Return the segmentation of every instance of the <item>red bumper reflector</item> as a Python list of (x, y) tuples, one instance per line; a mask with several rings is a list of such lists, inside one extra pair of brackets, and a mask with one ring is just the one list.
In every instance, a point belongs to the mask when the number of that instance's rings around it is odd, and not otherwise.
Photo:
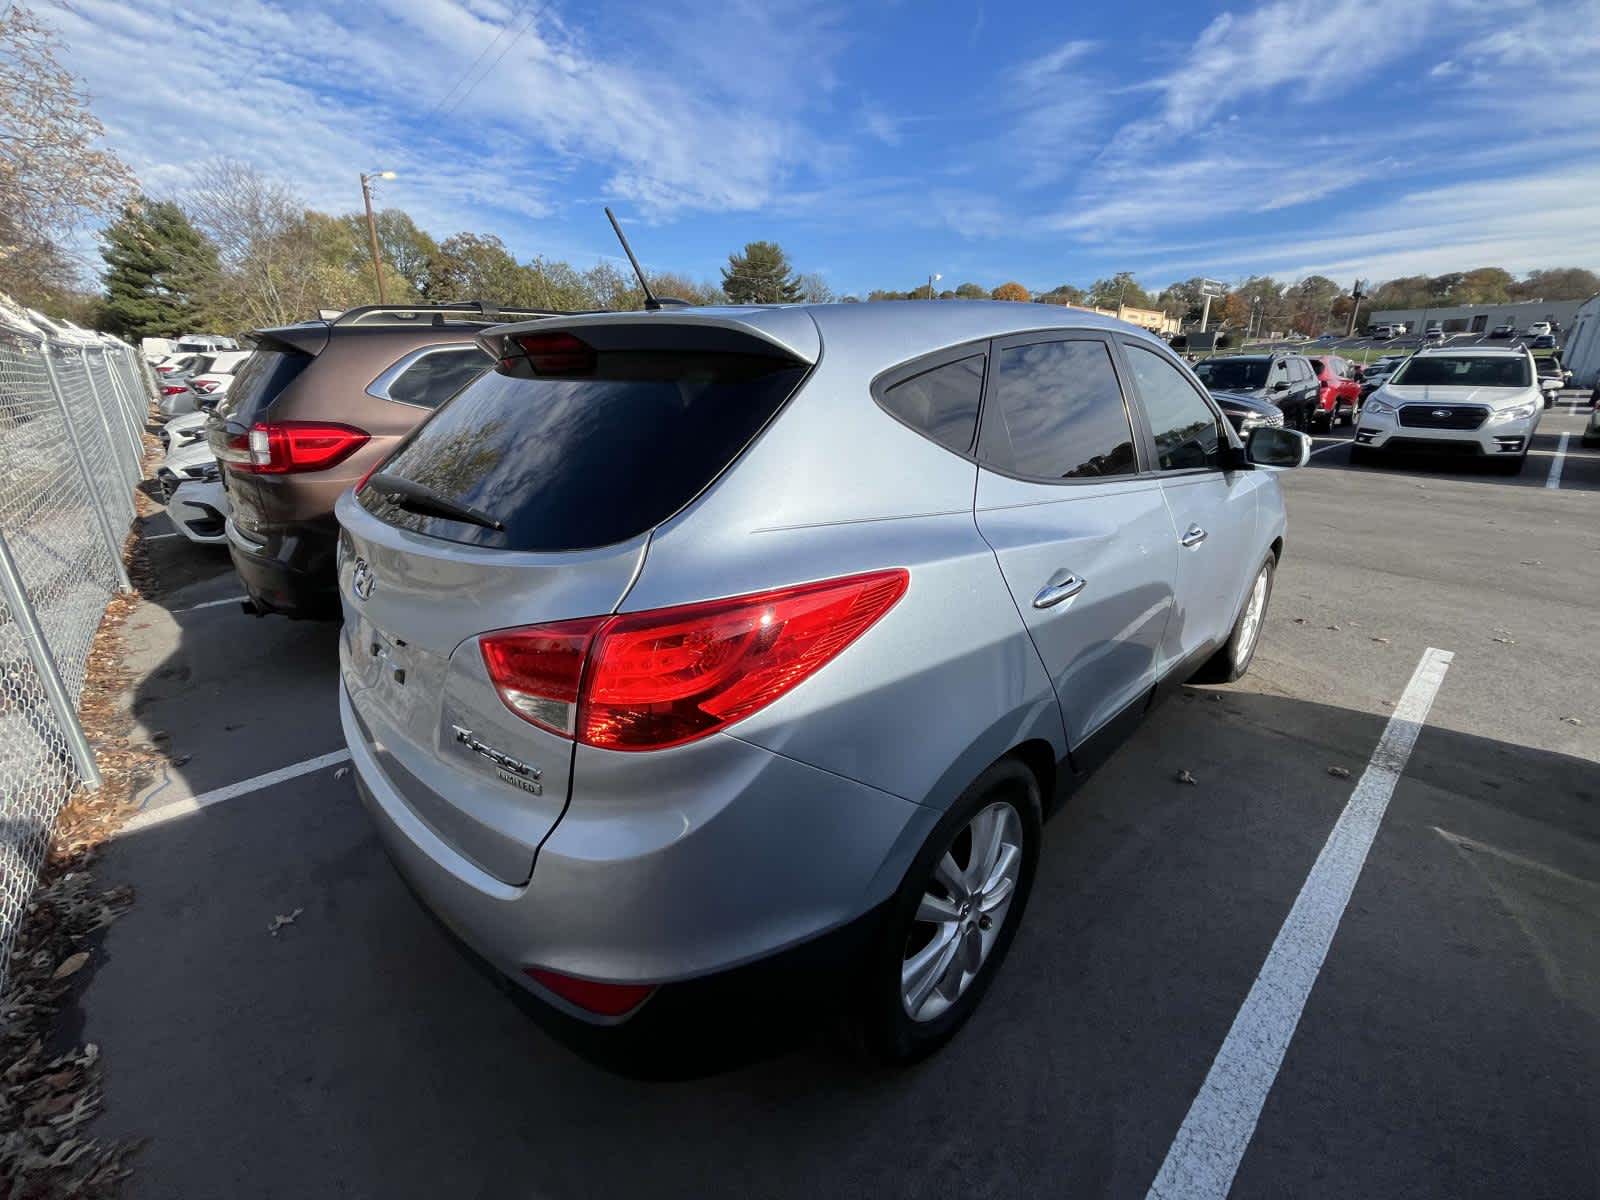
[(524, 972), (527, 976), (577, 1007), (596, 1015), (612, 1017), (628, 1013), (644, 1002), (655, 990), (655, 985), (619, 984), (580, 979), (537, 967), (528, 967)]

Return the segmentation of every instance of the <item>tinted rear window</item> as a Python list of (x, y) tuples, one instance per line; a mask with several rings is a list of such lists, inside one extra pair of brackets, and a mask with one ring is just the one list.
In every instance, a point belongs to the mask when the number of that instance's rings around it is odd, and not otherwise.
[(1269, 363), (1267, 359), (1235, 359), (1214, 359), (1196, 364), (1193, 369), (1196, 375), (1207, 388), (1218, 390), (1253, 390), (1262, 388), (1266, 385)]
[(997, 374), (981, 437), (980, 454), (985, 463), (1008, 473), (1042, 479), (1085, 479), (1133, 473), (1137, 468), (1128, 413), (1107, 345), (1097, 340), (1062, 340), (1002, 349), (997, 357)]
[(490, 514), (506, 527), (496, 530), (401, 508), (369, 486), (361, 491), (360, 504), (390, 524), (446, 540), (523, 551), (565, 551), (607, 545), (634, 537), (675, 514), (731, 463), (798, 385), (806, 369), (790, 360), (755, 354), (601, 351), (592, 370), (577, 378), (515, 377), (497, 369), (482, 376), (441, 406), (382, 469)]
[(262, 348), (255, 351), (237, 368), (227, 396), (217, 409), (221, 419), (250, 424), (265, 417), (266, 411), (276, 397), (313, 361), (311, 356), (295, 350)]

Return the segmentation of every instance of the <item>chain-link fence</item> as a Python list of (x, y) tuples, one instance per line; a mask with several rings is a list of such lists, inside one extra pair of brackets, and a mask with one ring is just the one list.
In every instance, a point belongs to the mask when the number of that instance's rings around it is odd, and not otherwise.
[(98, 786), (98, 772), (77, 717), (92, 641), (110, 599), (129, 585), (121, 559), (121, 544), (134, 518), (134, 489), (141, 476), (142, 435), (154, 391), (149, 369), (136, 349), (120, 341), (12, 308), (0, 297), (0, 987), (4, 984), (12, 937), (32, 889), (57, 811), (76, 785)]

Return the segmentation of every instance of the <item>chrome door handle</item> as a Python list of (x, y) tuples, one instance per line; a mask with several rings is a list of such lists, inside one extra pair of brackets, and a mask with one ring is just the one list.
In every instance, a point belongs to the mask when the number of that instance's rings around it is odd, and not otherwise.
[(1086, 585), (1086, 580), (1064, 569), (1056, 572), (1034, 598), (1032, 604), (1037, 609), (1049, 608), (1080, 593)]
[(1193, 547), (1207, 539), (1208, 533), (1196, 524), (1192, 524), (1180, 539), (1181, 544), (1185, 547)]

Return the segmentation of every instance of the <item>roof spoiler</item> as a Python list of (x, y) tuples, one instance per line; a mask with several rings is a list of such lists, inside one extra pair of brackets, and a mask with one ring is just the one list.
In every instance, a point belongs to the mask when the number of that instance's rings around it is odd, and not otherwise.
[(500, 326), (477, 335), (477, 344), (496, 359), (519, 355), (521, 350), (506, 346), (513, 337), (533, 332), (569, 332), (599, 349), (669, 349), (679, 347), (688, 337), (705, 348), (749, 351), (757, 346), (807, 365), (816, 364), (822, 353), (821, 338), (814, 321), (805, 310), (776, 308), (752, 313), (747, 317), (720, 311), (665, 308), (657, 311), (637, 311), (572, 315)]

